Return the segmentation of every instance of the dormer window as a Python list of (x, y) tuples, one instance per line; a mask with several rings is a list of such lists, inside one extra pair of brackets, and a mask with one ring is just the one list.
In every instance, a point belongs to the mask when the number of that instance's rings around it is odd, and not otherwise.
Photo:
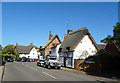
[(59, 48), (59, 52), (62, 52), (62, 48)]
[(51, 54), (51, 51), (49, 51), (49, 54)]
[(66, 47), (66, 50), (69, 52), (70, 51), (70, 47)]

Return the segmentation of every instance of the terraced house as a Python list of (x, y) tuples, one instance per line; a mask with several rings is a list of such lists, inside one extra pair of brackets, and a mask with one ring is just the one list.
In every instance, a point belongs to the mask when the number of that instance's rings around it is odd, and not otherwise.
[(79, 64), (74, 62), (77, 60), (84, 61), (84, 59), (85, 59), (89, 56), (91, 56), (95, 54), (96, 54), (96, 53), (99, 49), (96, 43), (93, 38), (89, 32), (87, 28), (83, 27), (85, 28), (82, 28), (78, 30), (74, 31), (70, 30), (68, 30), (68, 34), (66, 34), (64, 40), (61, 44), (60, 48), (59, 49), (59, 55), (60, 61), (62, 64), (62, 66), (74, 68), (76, 65), (80, 65)]

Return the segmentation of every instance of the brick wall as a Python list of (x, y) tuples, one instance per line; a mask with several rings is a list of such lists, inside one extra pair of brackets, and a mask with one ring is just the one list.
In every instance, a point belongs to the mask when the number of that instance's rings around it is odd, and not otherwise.
[(59, 40), (56, 38), (46, 47), (44, 56), (48, 55), (50, 53), (51, 49), (51, 48), (53, 45), (54, 44), (60, 44)]

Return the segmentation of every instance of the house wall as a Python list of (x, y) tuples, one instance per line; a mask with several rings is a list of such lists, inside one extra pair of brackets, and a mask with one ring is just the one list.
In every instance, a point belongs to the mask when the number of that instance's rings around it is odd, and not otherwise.
[(40, 56), (40, 53), (36, 51), (38, 50), (35, 49), (35, 47), (33, 47), (29, 54), (20, 54), (21, 59), (23, 57), (29, 58), (27, 57), (34, 59), (38, 59), (38, 56)]
[(59, 54), (59, 60), (62, 66), (64, 66), (64, 57), (67, 57), (67, 53), (61, 52)]
[(62, 65), (62, 66), (71, 67), (72, 67), (73, 63), (73, 52), (70, 52), (66, 53), (62, 52), (60, 53), (59, 54), (59, 60)]
[[(79, 59), (83, 60), (87, 58), (88, 56), (92, 56), (92, 55), (96, 54), (97, 50), (93, 43), (89, 37), (88, 35), (84, 36), (83, 38), (79, 43), (74, 50), (74, 52), (70, 52), (66, 53), (61, 52), (59, 53), (60, 59), (60, 61), (64, 67), (64, 61), (65, 63), (64, 59), (66, 56), (66, 67), (69, 67), (74, 68), (74, 61), (75, 59)], [(72, 61), (72, 65), (71, 63)]]
[(24, 57), (28, 58), (29, 54), (19, 54), (19, 57), (22, 57), (20, 58)]
[(39, 54), (35, 48), (34, 46), (33, 48), (30, 52), (29, 56), (31, 56), (28, 58), (38, 59), (38, 57), (40, 54), (40, 52)]
[(58, 39), (56, 38), (45, 48), (45, 52), (44, 56), (48, 55), (50, 53), (51, 49), (51, 48), (53, 45), (54, 44), (59, 44), (60, 43)]
[(57, 56), (58, 61), (59, 59), (59, 53), (58, 52), (61, 44), (60, 44), (55, 47), (56, 48), (51, 49), (51, 54)]
[[(90, 39), (88, 35), (87, 35), (84, 37), (83, 38), (79, 44), (77, 45), (73, 54), (74, 55), (73, 58), (73, 65), (74, 63), (74, 59), (86, 59), (86, 58), (95, 54), (96, 54), (97, 50), (93, 43)], [(73, 66), (74, 68), (74, 65)]]

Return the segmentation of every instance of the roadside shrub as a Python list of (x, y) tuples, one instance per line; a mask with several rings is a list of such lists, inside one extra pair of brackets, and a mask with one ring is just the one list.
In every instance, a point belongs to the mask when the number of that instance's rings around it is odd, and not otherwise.
[(110, 54), (106, 52), (103, 50), (102, 50), (98, 52), (96, 56), (91, 56), (85, 59), (85, 61), (93, 61), (96, 63), (92, 64), (85, 64), (84, 62), (84, 65), (89, 65), (89, 66), (88, 70), (93, 71), (97, 71), (101, 72), (99, 71), (104, 72), (120, 72), (119, 70), (120, 70), (119, 66), (120, 64), (120, 55)]

